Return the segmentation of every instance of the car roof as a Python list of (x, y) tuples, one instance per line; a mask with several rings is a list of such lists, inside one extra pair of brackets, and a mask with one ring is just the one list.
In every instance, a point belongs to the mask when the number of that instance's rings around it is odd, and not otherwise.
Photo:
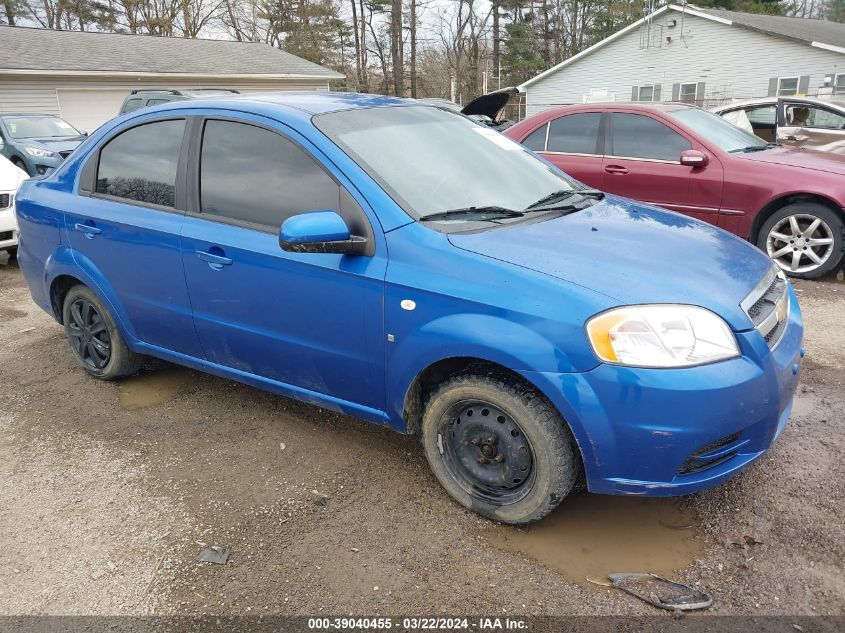
[(684, 109), (695, 108), (696, 106), (689, 104), (678, 102), (656, 102), (652, 103), (632, 102), (598, 102), (593, 103), (565, 105), (545, 111), (542, 113), (552, 112), (556, 114), (561, 114), (565, 112), (579, 112), (611, 110), (622, 110), (630, 112), (666, 112)]
[[(269, 105), (283, 106), (287, 108), (293, 108), (312, 115), (344, 110), (373, 108), (377, 107), (421, 105), (419, 100), (398, 98), (372, 94), (314, 91), (312, 92), (283, 92), (223, 95), (195, 100), (177, 102), (181, 108), (207, 108), (219, 104), (230, 108), (234, 103), (241, 107), (249, 102), (259, 108), (264, 109)], [(163, 103), (159, 108), (167, 108)]]

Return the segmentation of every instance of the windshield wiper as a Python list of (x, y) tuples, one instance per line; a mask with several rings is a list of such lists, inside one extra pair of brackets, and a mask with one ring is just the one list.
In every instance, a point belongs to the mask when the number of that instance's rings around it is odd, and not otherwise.
[(479, 206), (477, 207), (468, 207), (448, 210), (427, 215), (420, 218), (420, 221), (433, 221), (463, 218), (467, 216), (477, 216), (477, 221), (486, 221), (498, 219), (516, 218), (524, 216), (522, 212), (497, 206)]
[(560, 203), (576, 195), (582, 199), (589, 199), (600, 200), (604, 198), (605, 194), (600, 191), (592, 189), (585, 189), (581, 190), (569, 189), (554, 192), (538, 200), (525, 208), (525, 211), (552, 210), (573, 209), (578, 209), (577, 204), (569, 204), (561, 205)]
[(760, 151), (768, 149), (775, 147), (779, 147), (777, 143), (767, 143), (764, 145), (753, 145), (740, 148), (732, 150), (728, 153), (746, 153)]

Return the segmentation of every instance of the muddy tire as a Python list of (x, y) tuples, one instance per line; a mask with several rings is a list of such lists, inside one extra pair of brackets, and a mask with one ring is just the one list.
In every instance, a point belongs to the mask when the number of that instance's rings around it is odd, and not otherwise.
[(785, 206), (774, 213), (761, 227), (757, 240), (757, 246), (771, 257), (786, 274), (797, 278), (814, 279), (822, 276), (839, 266), (845, 252), (845, 226), (842, 215), (822, 204), (808, 201), (800, 201)]
[(78, 285), (69, 290), (63, 303), (63, 321), (67, 338), (78, 362), (90, 375), (103, 380), (112, 380), (132, 375), (139, 370), (142, 357), (128, 348), (111, 314), (102, 302), (86, 286)]
[(432, 394), (427, 403), (422, 422), (422, 439), (426, 456), (433, 472), (446, 491), (463, 506), (489, 519), (513, 525), (524, 525), (541, 519), (554, 509), (571, 492), (579, 477), (581, 469), (574, 441), (565, 422), (549, 402), (529, 387), (504, 376), (459, 375), (449, 379)]

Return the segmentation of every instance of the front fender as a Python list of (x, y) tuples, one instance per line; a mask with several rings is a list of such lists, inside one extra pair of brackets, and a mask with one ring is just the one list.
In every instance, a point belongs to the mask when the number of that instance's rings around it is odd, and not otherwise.
[(394, 427), (402, 432), (406, 429), (403, 414), (406, 395), (417, 377), (427, 368), (440, 361), (457, 358), (477, 359), (493, 363), (518, 372), (540, 367), (557, 368), (571, 368), (571, 363), (554, 342), (523, 324), (491, 315), (467, 314), (454, 314), (434, 319), (413, 330), (397, 336), (387, 345), (387, 374), (388, 414)]
[(64, 275), (73, 277), (89, 288), (108, 309), (124, 339), (130, 347), (134, 348), (137, 341), (137, 336), (126, 311), (118, 299), (117, 293), (103, 274), (92, 261), (81, 253), (68, 247), (61, 247), (52, 254), (45, 263), (45, 289), (53, 305), (53, 299), (51, 289), (54, 281), (59, 277)]

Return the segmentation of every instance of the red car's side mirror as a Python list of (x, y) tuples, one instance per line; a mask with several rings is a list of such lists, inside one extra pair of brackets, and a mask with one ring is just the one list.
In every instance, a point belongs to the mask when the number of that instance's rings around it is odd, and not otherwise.
[(708, 155), (698, 150), (686, 150), (681, 153), (679, 161), (682, 165), (699, 168), (704, 167), (709, 163), (709, 159)]

